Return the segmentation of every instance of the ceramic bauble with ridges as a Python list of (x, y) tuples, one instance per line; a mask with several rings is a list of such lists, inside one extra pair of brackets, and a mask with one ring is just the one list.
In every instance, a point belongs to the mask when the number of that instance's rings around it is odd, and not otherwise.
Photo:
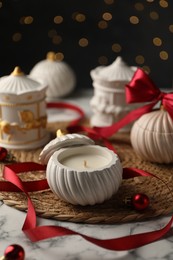
[(134, 149), (139, 156), (144, 159), (152, 162), (161, 163), (173, 163), (173, 121), (167, 111), (162, 109), (145, 114), (138, 119), (134, 124), (131, 131), (131, 143)]
[(47, 55), (47, 59), (41, 61), (36, 64), (35, 65), (30, 72), (30, 77), (37, 80), (38, 81), (45, 82), (48, 86), (48, 88), (46, 94), (48, 98), (56, 98), (63, 97), (68, 95), (74, 90), (76, 83), (76, 76), (70, 65), (63, 61), (58, 61), (56, 58), (56, 54), (53, 52), (49, 52)]

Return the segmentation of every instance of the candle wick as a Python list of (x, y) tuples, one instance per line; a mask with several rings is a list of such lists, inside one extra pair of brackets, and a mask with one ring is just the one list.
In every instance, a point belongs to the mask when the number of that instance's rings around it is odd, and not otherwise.
[(88, 161), (84, 160), (84, 167), (87, 167), (87, 162)]

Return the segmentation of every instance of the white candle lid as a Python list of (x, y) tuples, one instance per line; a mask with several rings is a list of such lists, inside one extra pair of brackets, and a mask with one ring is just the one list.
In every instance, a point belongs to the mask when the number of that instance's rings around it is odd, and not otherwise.
[(57, 137), (49, 142), (43, 149), (40, 154), (39, 159), (40, 160), (42, 164), (47, 164), (50, 158), (53, 154), (56, 150), (57, 151), (62, 148), (74, 146), (79, 145), (85, 145), (94, 144), (94, 141), (88, 137), (84, 135), (78, 134), (65, 134), (67, 135), (62, 135)]
[(114, 81), (130, 81), (137, 67), (131, 67), (126, 64), (122, 59), (119, 55), (114, 62), (108, 66), (102, 66), (96, 67), (93, 71), (92, 69), (90, 73), (93, 80), (103, 80), (111, 82)]

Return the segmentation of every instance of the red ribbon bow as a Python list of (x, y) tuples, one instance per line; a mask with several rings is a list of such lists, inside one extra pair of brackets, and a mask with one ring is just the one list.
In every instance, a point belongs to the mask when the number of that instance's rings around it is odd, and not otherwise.
[(157, 103), (160, 100), (164, 107), (168, 112), (172, 119), (173, 121), (173, 93), (169, 93), (161, 92), (156, 86), (146, 73), (141, 69), (137, 69), (131, 81), (127, 86), (126, 84), (126, 99), (127, 103), (129, 103), (152, 102), (148, 104), (138, 108), (128, 113), (124, 118), (110, 126), (106, 127), (94, 127), (95, 132), (96, 131), (98, 135), (104, 137), (102, 138), (107, 138), (111, 136), (117, 132), (118, 130), (137, 119), (144, 114), (150, 112)]
[(127, 103), (149, 102), (153, 102), (151, 104), (151, 108), (159, 101), (161, 101), (163, 105), (173, 119), (173, 93), (168, 93), (162, 92), (158, 89), (154, 83), (149, 77), (142, 69), (138, 69), (135, 73), (130, 83), (126, 85), (126, 99)]

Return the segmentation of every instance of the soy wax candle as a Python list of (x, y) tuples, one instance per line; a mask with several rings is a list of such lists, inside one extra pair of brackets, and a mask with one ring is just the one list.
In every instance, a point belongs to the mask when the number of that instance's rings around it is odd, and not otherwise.
[(48, 183), (52, 192), (56, 194), (61, 199), (75, 205), (92, 205), (103, 202), (111, 198), (118, 190), (122, 180), (122, 166), (118, 157), (115, 153), (107, 148), (95, 144), (93, 140), (83, 135), (77, 134), (68, 134), (63, 136), (59, 136), (45, 146), (40, 155), (40, 160), (43, 164), (47, 163), (46, 175)]
[[(65, 154), (64, 158), (62, 159), (60, 159), (60, 163), (65, 166), (71, 168), (73, 168), (79, 170), (89, 170), (96, 169), (102, 167), (103, 167), (108, 164), (109, 160), (105, 156), (105, 154), (101, 154), (97, 152), (99, 151), (100, 152), (102, 151), (97, 149), (101, 149), (97, 147), (99, 146), (87, 146), (87, 149), (76, 148), (74, 148), (70, 149), (70, 153), (67, 157), (67, 152), (68, 154), (69, 150), (64, 152)], [(94, 153), (94, 157), (93, 155)]]

